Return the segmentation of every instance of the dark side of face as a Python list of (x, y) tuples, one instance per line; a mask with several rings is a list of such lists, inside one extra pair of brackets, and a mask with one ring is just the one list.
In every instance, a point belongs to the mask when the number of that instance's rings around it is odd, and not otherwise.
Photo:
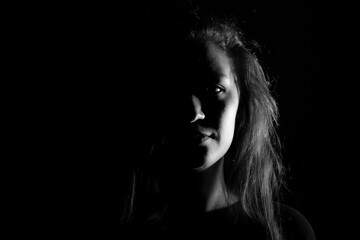
[(174, 76), (176, 80), (170, 93), (170, 101), (173, 113), (168, 116), (172, 119), (168, 133), (168, 140), (172, 150), (173, 158), (169, 158), (168, 161), (175, 161), (170, 164), (171, 166), (202, 171), (210, 167), (224, 156), (230, 147), (234, 136), (236, 114), (239, 106), (239, 92), (235, 82), (232, 70), (232, 59), (227, 56), (225, 52), (213, 43), (208, 41), (194, 46), (177, 64), (178, 68), (177, 75)]

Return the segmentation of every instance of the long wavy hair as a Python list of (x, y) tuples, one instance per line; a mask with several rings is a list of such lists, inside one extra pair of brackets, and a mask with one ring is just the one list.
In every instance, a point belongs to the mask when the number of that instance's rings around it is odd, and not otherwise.
[[(269, 80), (261, 66), (254, 52), (253, 45), (245, 40), (242, 33), (233, 22), (209, 19), (189, 23), (177, 33), (185, 36), (186, 41), (204, 42), (211, 41), (224, 51), (233, 61), (233, 70), (240, 98), (236, 119), (234, 139), (228, 151), (224, 157), (224, 177), (227, 190), (232, 196), (236, 196), (239, 201), (235, 204), (231, 204), (230, 212), (235, 215), (240, 211), (262, 224), (266, 229), (271, 239), (276, 240), (282, 239), (280, 227), (276, 217), (279, 192), (282, 181), (283, 169), (280, 154), (280, 142), (276, 130), (278, 123), (278, 110), (276, 102), (271, 93)], [(152, 192), (155, 197), (160, 191), (158, 182), (149, 179), (154, 179), (161, 169), (153, 167), (145, 167), (151, 174), (141, 170), (141, 164), (130, 172), (128, 193), (122, 203), (122, 221), (130, 222), (134, 219), (137, 199), (144, 197), (142, 191)], [(150, 155), (147, 161), (155, 161), (157, 154), (165, 143), (164, 134), (158, 134), (159, 140), (151, 146)], [(158, 205), (165, 204), (157, 202)]]

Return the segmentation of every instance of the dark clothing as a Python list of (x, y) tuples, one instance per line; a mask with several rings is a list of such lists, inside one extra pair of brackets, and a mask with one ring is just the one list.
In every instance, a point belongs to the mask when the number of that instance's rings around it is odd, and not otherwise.
[(313, 230), (312, 227), (305, 217), (299, 212), (293, 208), (289, 206), (285, 205), (282, 205), (280, 211), (281, 217), (282, 231), (283, 229), (284, 240), (315, 240), (316, 238)]
[[(138, 232), (138, 237), (135, 239), (152, 239), (156, 240), (171, 239), (204, 239), (208, 240), (215, 239), (242, 239), (261, 240), (270, 239), (263, 225), (252, 220), (251, 218), (240, 215), (231, 218), (227, 208), (224, 208), (210, 212), (201, 214), (188, 214), (185, 212), (181, 213), (175, 218), (168, 218), (148, 224), (142, 231)], [(284, 240), (315, 240), (315, 236), (312, 227), (303, 215), (293, 208), (285, 205), (281, 205), (280, 210), (281, 227)]]

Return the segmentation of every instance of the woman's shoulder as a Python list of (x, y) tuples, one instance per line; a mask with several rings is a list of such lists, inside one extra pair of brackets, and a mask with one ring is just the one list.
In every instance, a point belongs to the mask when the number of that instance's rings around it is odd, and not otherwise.
[(316, 239), (312, 226), (309, 221), (308, 221), (304, 215), (294, 208), (285, 204), (280, 204), (279, 212), (281, 221), (281, 228), (285, 239), (294, 240), (314, 240)]

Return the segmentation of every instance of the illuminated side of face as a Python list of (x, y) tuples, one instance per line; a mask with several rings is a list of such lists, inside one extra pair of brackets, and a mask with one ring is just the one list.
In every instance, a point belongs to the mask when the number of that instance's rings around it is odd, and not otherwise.
[(188, 91), (188, 100), (186, 105), (188, 120), (184, 131), (180, 132), (182, 142), (177, 145), (178, 153), (189, 159), (191, 168), (198, 171), (202, 171), (210, 167), (224, 156), (230, 147), (234, 136), (235, 125), (235, 121), (239, 103), (239, 93), (232, 72), (232, 59), (228, 57), (224, 51), (211, 42), (207, 42), (203, 44), (195, 65), (188, 73), (186, 84)]

